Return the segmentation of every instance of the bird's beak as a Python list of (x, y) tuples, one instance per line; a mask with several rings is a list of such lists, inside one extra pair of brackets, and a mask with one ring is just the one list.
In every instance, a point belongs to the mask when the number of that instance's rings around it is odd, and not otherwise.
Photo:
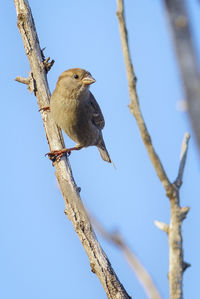
[(87, 76), (89, 77), (86, 77), (82, 79), (82, 83), (85, 85), (89, 85), (94, 83), (97, 81), (91, 76)]

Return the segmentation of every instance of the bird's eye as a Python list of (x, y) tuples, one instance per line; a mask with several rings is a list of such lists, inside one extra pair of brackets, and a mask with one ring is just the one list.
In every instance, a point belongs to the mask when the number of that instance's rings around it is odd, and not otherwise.
[(76, 73), (74, 76), (75, 79), (78, 79), (79, 77)]

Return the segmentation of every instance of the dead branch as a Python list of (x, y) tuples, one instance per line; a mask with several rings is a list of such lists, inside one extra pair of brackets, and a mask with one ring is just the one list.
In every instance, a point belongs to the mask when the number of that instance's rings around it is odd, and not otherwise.
[(35, 95), (36, 90), (35, 81), (33, 77), (33, 74), (30, 72), (28, 72), (28, 77), (26, 78), (19, 76), (18, 75), (15, 79), (15, 81), (19, 82), (23, 84), (26, 84), (28, 89), (32, 94), (33, 91)]
[(155, 170), (166, 191), (166, 193), (170, 201), (171, 212), (170, 223), (169, 227), (166, 223), (156, 221), (155, 223), (157, 227), (167, 233), (169, 242), (169, 275), (170, 297), (172, 299), (182, 299), (182, 286), (183, 272), (187, 268), (183, 266), (186, 264), (183, 259), (182, 236), (181, 230), (182, 220), (185, 218), (188, 211), (183, 212), (183, 208), (180, 207), (179, 191), (181, 186), (183, 172), (185, 165), (189, 138), (189, 134), (185, 134), (184, 139), (184, 150), (181, 159), (178, 176), (174, 184), (172, 184), (169, 180), (161, 162), (152, 144), (150, 135), (145, 124), (139, 105), (139, 101), (136, 89), (136, 83), (134, 69), (132, 64), (128, 42), (128, 37), (124, 13), (124, 0), (117, 0), (117, 14), (119, 22), (120, 35), (121, 39), (122, 49), (125, 61), (129, 90), (129, 94), (131, 102), (129, 106), (131, 112), (134, 116), (137, 122), (140, 132), (143, 141)]
[(155, 220), (154, 223), (158, 229), (159, 229), (163, 231), (168, 234), (169, 232), (169, 225), (166, 224), (166, 223), (159, 221)]
[[(78, 189), (74, 180), (68, 158), (64, 157), (59, 161), (55, 161), (54, 166), (56, 171), (56, 175), (65, 203), (65, 211), (67, 215), (80, 239), (89, 259), (92, 271), (97, 275), (101, 283), (104, 288), (108, 298), (112, 299), (119, 298), (130, 298), (114, 271), (106, 255), (97, 240), (94, 232), (86, 213), (81, 200)], [(49, 106), (50, 93), (47, 80), (46, 73), (47, 73), (46, 64), (48, 60), (45, 62), (39, 43), (34, 22), (29, 4), (27, 0), (14, 0), (17, 13), (18, 27), (22, 37), (26, 54), (27, 54), (30, 64), (31, 69), (36, 86), (36, 90), (35, 92), (42, 117), (45, 131), (48, 143), (49, 143), (50, 151), (62, 149), (64, 145), (61, 131), (54, 122), (48, 109), (43, 109), (41, 108)]]

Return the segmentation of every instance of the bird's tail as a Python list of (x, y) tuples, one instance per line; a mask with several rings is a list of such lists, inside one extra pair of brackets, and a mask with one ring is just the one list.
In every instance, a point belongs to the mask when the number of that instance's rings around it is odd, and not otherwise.
[(109, 163), (112, 163), (115, 169), (116, 169), (116, 168), (110, 157), (110, 156), (106, 148), (104, 141), (102, 141), (101, 144), (100, 144), (97, 146), (101, 156), (103, 160)]
[(108, 149), (98, 146), (98, 149), (103, 160), (108, 162), (111, 163), (112, 163), (111, 159), (107, 150)]

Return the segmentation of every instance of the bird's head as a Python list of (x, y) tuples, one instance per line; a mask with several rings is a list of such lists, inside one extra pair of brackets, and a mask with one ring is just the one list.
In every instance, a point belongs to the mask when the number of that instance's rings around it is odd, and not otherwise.
[(59, 78), (57, 84), (57, 86), (64, 96), (65, 95), (69, 98), (77, 98), (83, 94), (87, 93), (88, 90), (91, 84), (95, 83), (96, 81), (91, 75), (89, 72), (83, 69), (77, 68), (72, 68), (62, 73)]

